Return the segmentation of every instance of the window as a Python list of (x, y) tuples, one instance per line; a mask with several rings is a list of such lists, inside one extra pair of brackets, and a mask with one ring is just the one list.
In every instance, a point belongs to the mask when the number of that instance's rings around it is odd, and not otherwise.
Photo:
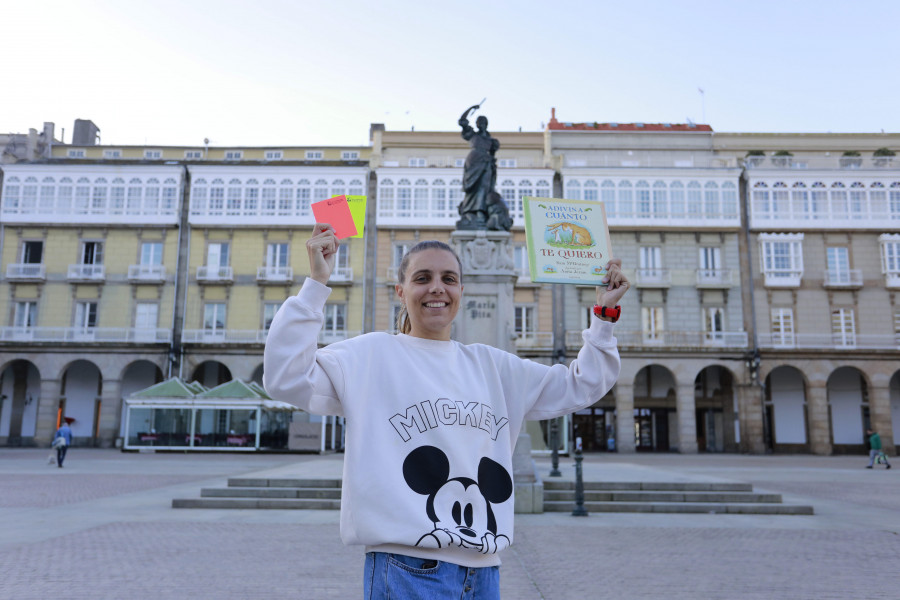
[(323, 151), (305, 151), (305, 160), (323, 160)]
[(647, 282), (656, 281), (660, 281), (664, 276), (661, 263), (661, 248), (657, 246), (645, 246), (640, 248), (639, 253), (639, 275), (638, 279)]
[(108, 149), (103, 151), (103, 159), (120, 159), (122, 156), (122, 151), (118, 149)]
[[(271, 243), (267, 245), (266, 266), (269, 267), (287, 267), (288, 263), (288, 243)], [(344, 248), (343, 244), (340, 248)]]
[(77, 302), (75, 308), (76, 308), (74, 326), (75, 328), (85, 330), (94, 328), (97, 324), (97, 302)]
[(399, 303), (391, 304), (390, 318), (387, 330), (393, 333), (398, 333), (399, 329), (397, 323), (398, 317), (400, 313), (401, 309), (401, 305)]
[(86, 265), (99, 265), (103, 264), (103, 242), (87, 241), (82, 243), (81, 264)]
[(410, 167), (426, 167), (426, 158), (415, 157), (409, 159), (409, 163), (408, 163)]
[(832, 335), (834, 346), (845, 347), (855, 347), (855, 322), (853, 309), (847, 308), (840, 308), (832, 311)]
[(660, 306), (646, 306), (641, 308), (642, 330), (643, 341), (646, 343), (657, 343), (663, 341), (664, 323), (664, 309)]
[(536, 326), (534, 314), (534, 307), (529, 305), (517, 305), (514, 307), (515, 315), (514, 320), (515, 332), (518, 337), (522, 338), (533, 337), (536, 332)]
[(346, 305), (342, 304), (326, 304), (324, 312), (325, 316), (324, 332), (333, 336), (342, 336), (346, 334)]
[(223, 267), (228, 265), (229, 257), (229, 243), (210, 243), (208, 247), (207, 262), (207, 266), (216, 266)]
[(264, 156), (265, 161), (275, 161), (283, 159), (283, 151), (279, 150), (273, 150), (271, 151), (265, 151)]
[(802, 247), (803, 234), (763, 234), (759, 237), (761, 248), (761, 266), (767, 285), (799, 285), (803, 272)]
[(529, 266), (527, 246), (523, 244), (513, 246), (513, 251), (514, 263), (517, 274), (521, 277), (530, 277), (530, 273)]
[(18, 329), (27, 329), (32, 327), (36, 324), (37, 310), (37, 301), (20, 301), (15, 303), (14, 316), (14, 326)]
[(189, 150), (184, 152), (184, 158), (187, 160), (198, 160), (203, 158), (203, 151), (197, 150)]
[(716, 342), (720, 343), (724, 341), (724, 307), (703, 307), (703, 314), (705, 338), (709, 342)]
[(212, 335), (223, 336), (225, 328), (226, 307), (225, 303), (206, 303), (204, 306), (204, 314), (203, 329), (207, 335)]
[(152, 303), (141, 302), (136, 304), (135, 311), (135, 329), (142, 330), (156, 330), (158, 323), (158, 304)]
[(635, 193), (637, 209), (637, 216), (641, 218), (649, 218), (651, 215), (651, 197), (649, 185), (646, 181), (637, 181), (635, 188)]
[(22, 263), (27, 264), (41, 264), (43, 255), (43, 241), (24, 241), (22, 247)]
[(156, 160), (162, 158), (162, 150), (144, 150), (144, 159)]
[(392, 250), (392, 266), (399, 267), (402, 259), (411, 246), (411, 243), (394, 243)]
[(849, 257), (848, 248), (844, 247), (826, 247), (827, 269), (827, 282), (830, 284), (849, 284), (850, 280)]
[(720, 247), (701, 247), (699, 250), (699, 265), (702, 277), (716, 277), (717, 271), (721, 268)]
[(900, 311), (894, 313), (894, 323), (895, 345), (900, 346)]
[(359, 159), (359, 151), (343, 151), (341, 154), (341, 160), (348, 161), (354, 161)]
[(243, 151), (226, 151), (224, 158), (227, 161), (237, 161), (242, 160), (243, 156)]
[(511, 158), (505, 159), (498, 159), (498, 168), (516, 168), (517, 164), (517, 159)]
[(338, 251), (335, 262), (335, 270), (345, 270), (349, 268), (350, 264), (350, 256), (349, 247), (346, 243), (342, 244), (338, 247)]
[(83, 149), (68, 149), (67, 154), (68, 158), (86, 158), (86, 151)]
[(272, 322), (277, 312), (281, 307), (281, 303), (265, 303), (263, 311), (263, 327), (265, 331), (269, 330)]
[(140, 264), (142, 265), (151, 266), (162, 265), (163, 253), (163, 242), (142, 242), (141, 247), (141, 253)]
[(772, 341), (773, 345), (780, 346), (794, 346), (794, 335), (793, 312), (792, 308), (773, 308), (771, 311), (771, 321)]
[(900, 277), (900, 234), (884, 234), (878, 237), (881, 246), (882, 272), (886, 275), (896, 277)]

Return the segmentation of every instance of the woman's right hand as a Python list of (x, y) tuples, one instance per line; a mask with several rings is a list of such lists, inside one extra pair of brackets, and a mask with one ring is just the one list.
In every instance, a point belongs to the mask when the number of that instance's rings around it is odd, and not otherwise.
[(334, 269), (339, 245), (338, 240), (331, 225), (326, 223), (316, 223), (313, 230), (312, 236), (306, 243), (310, 266), (310, 277), (326, 286)]

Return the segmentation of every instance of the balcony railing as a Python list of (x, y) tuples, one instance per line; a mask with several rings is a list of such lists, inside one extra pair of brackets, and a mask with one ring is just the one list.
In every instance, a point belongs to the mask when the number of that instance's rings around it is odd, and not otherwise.
[(68, 266), (67, 279), (71, 281), (105, 281), (105, 266), (101, 264), (76, 264)]
[(10, 280), (31, 281), (42, 281), (46, 279), (45, 265), (37, 263), (20, 263), (16, 264), (8, 264), (6, 274), (6, 278)]
[(775, 270), (764, 272), (764, 279), (766, 287), (795, 288), (800, 286), (801, 280), (803, 274), (802, 270)]
[(353, 269), (350, 267), (335, 267), (329, 279), (329, 283), (353, 282)]
[(862, 271), (857, 269), (839, 271), (831, 270), (824, 271), (824, 287), (850, 288), (858, 288), (863, 286), (863, 280)]
[(532, 332), (534, 333), (521, 334), (516, 339), (516, 349), (528, 349), (551, 348), (553, 347), (553, 332)]
[(291, 267), (281, 266), (259, 266), (257, 272), (257, 281), (261, 283), (288, 283), (293, 281), (293, 272)]
[[(740, 331), (708, 332), (700, 331), (661, 331), (651, 333), (640, 331), (615, 330), (614, 334), (620, 346), (644, 347), (687, 348), (746, 348), (748, 344), (748, 332)], [(580, 345), (582, 341), (578, 340), (576, 345)]]
[(398, 274), (399, 268), (398, 266), (392, 266), (387, 268), (386, 275), (386, 280), (396, 282), (398, 278)]
[(895, 334), (857, 334), (851, 333), (835, 334), (828, 333), (784, 335), (780, 334), (762, 333), (758, 334), (759, 344), (761, 348), (776, 349), (862, 349), (866, 350), (883, 349), (900, 349), (900, 341)]
[(733, 285), (732, 272), (730, 269), (698, 269), (696, 272), (696, 284), (698, 288), (729, 288)]
[(233, 282), (233, 268), (225, 266), (221, 267), (215, 266), (198, 266), (197, 277), (198, 283), (206, 283)]
[(671, 286), (671, 273), (669, 269), (638, 269), (636, 272), (636, 279), (635, 283), (638, 287), (651, 288), (667, 288)]
[(166, 269), (164, 265), (151, 265), (135, 264), (128, 267), (128, 280), (134, 282), (164, 282), (166, 277)]
[(50, 327), (2, 327), (0, 331), (0, 340), (4, 341), (25, 342), (100, 342), (167, 343), (171, 342), (171, 329), (120, 328)]
[[(183, 343), (210, 344), (264, 344), (269, 330), (244, 330), (220, 329), (216, 330), (194, 329), (186, 329), (182, 331)], [(359, 335), (357, 331), (336, 331), (322, 330), (318, 336), (319, 343), (328, 344)]]
[(887, 288), (896, 289), (900, 288), (900, 272), (889, 272), (885, 274), (885, 285)]

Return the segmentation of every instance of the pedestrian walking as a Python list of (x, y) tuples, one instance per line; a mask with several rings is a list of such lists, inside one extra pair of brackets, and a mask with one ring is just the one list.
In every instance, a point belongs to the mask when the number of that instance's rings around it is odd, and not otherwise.
[(875, 462), (884, 463), (887, 469), (891, 468), (887, 455), (883, 452), (882, 443), (879, 434), (870, 427), (866, 432), (869, 437), (869, 463), (866, 468), (872, 469)]
[(334, 267), (339, 243), (330, 224), (316, 224), (307, 246), (311, 271), (298, 294), (285, 302), (271, 324), (265, 349), (264, 383), (269, 395), (315, 414), (345, 416), (347, 427), (341, 506), (341, 536), (344, 543), (365, 545), (364, 591), (366, 599), (499, 599), (499, 553), (513, 542), (513, 449), (524, 421), (556, 418), (592, 404), (614, 386), (621, 364), (612, 328), (620, 312), (618, 302), (629, 287), (618, 260), (610, 260), (603, 287), (597, 287), (597, 304), (581, 350), (569, 366), (540, 364), (483, 344), (464, 345), (450, 339), (451, 325), (462, 303), (463, 281), (462, 264), (453, 249), (441, 241), (422, 241), (411, 248), (401, 260), (395, 291), (401, 302), (397, 334), (370, 333), (318, 348), (317, 339), (324, 320), (323, 310), (331, 290), (326, 286)]
[(68, 423), (65, 419), (55, 434), (52, 446), (56, 448), (57, 456), (57, 466), (62, 469), (68, 448), (72, 442), (72, 433)]

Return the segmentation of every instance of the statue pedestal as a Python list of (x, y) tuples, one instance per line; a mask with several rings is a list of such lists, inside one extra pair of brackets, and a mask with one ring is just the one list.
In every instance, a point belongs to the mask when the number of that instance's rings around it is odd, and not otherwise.
[[(459, 230), (451, 233), (451, 242), (462, 262), (464, 291), (462, 305), (454, 323), (453, 338), (465, 344), (481, 343), (493, 346), (509, 352), (515, 352), (514, 317), (514, 287), (517, 275), (512, 257), (510, 232), (479, 230)], [(537, 473), (535, 464), (531, 456), (531, 442), (528, 433), (521, 433), (518, 438), (513, 458), (513, 475), (515, 490), (515, 513), (543, 513), (543, 484)]]

